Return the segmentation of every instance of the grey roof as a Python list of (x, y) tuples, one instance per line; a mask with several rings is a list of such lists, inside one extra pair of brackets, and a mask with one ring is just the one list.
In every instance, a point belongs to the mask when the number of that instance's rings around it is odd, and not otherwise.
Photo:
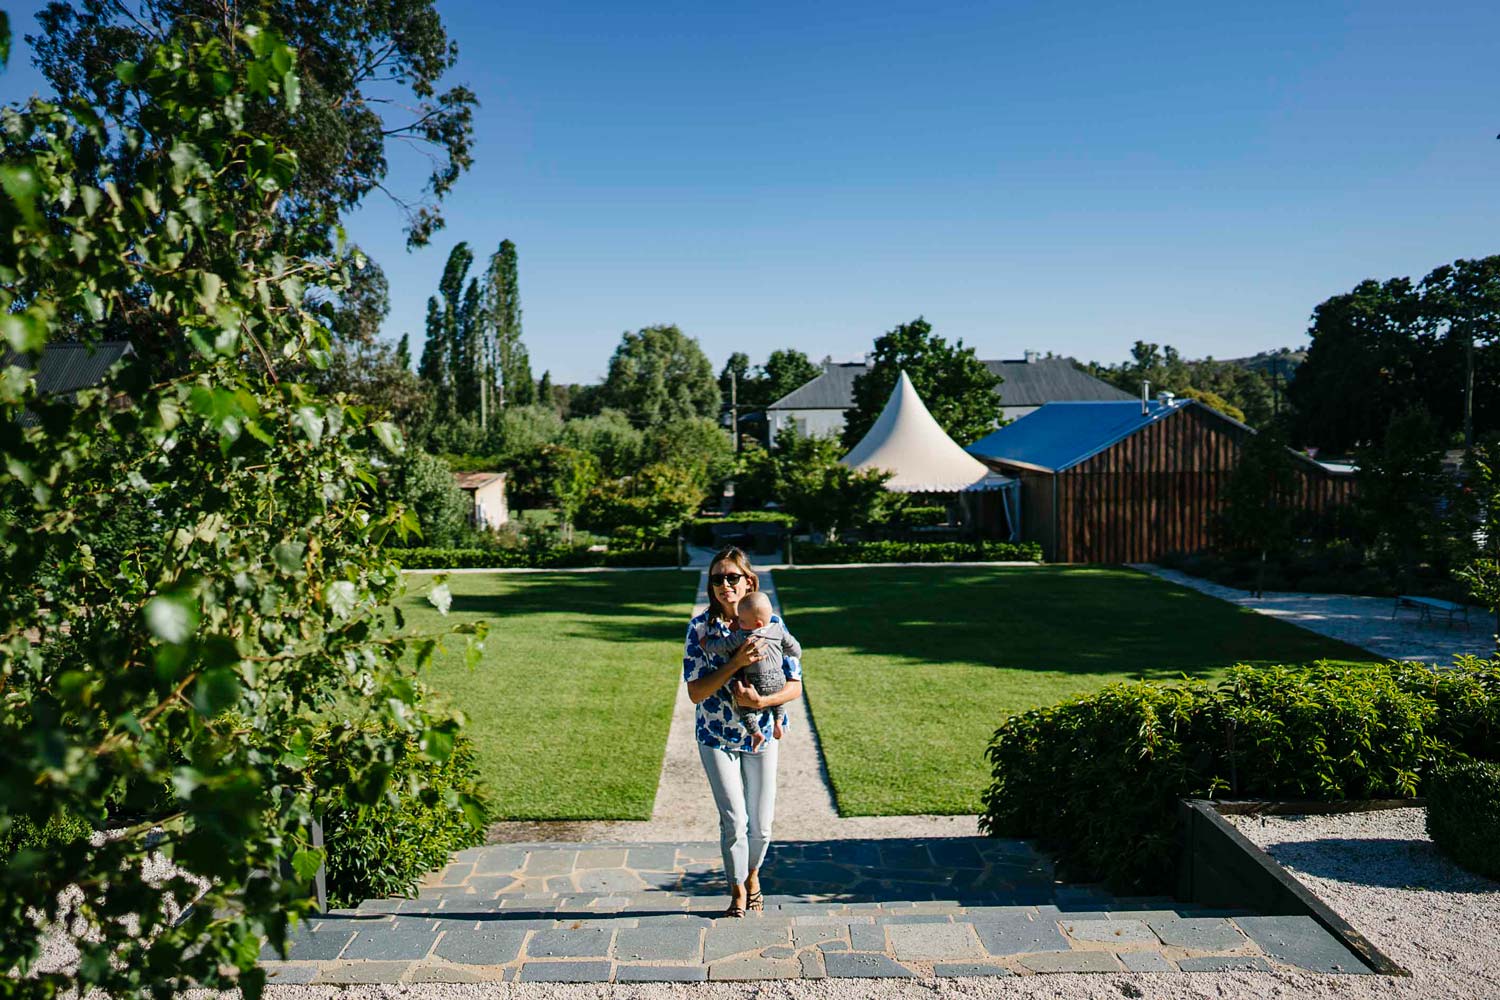
[[(49, 396), (72, 393), (101, 384), (112, 366), (132, 351), (129, 343), (124, 341), (107, 341), (96, 344), (54, 343), (46, 345), (36, 366), (36, 383), (38, 396)], [(0, 360), (0, 368), (16, 365), (29, 368), (34, 363), (25, 356), (6, 350)]]
[[(983, 362), (989, 370), (1004, 380), (998, 388), (1002, 404), (1008, 407), (1036, 406), (1055, 401), (1109, 401), (1132, 400), (1133, 396), (1083, 372), (1070, 359), (1051, 358), (1031, 361), (1015, 360), (987, 360)], [(867, 370), (863, 361), (850, 363), (825, 363), (823, 373), (770, 405), (767, 409), (824, 409), (847, 410), (853, 406), (853, 384), (855, 378)]]
[(1111, 401), (1136, 399), (1133, 395), (1088, 374), (1077, 367), (1072, 360), (1064, 358), (1049, 358), (1031, 361), (1013, 360), (988, 360), (984, 363), (990, 371), (1004, 379), (998, 391), (1005, 406), (1040, 406), (1048, 402)]
[(862, 361), (850, 363), (824, 363), (824, 372), (768, 406), (767, 409), (831, 409), (846, 410), (853, 406), (853, 383), (855, 378), (866, 371), (866, 363)]

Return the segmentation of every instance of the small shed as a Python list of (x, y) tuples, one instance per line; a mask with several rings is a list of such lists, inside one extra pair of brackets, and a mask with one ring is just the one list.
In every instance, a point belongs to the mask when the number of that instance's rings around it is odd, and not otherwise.
[(1016, 480), (997, 473), (964, 451), (932, 417), (904, 370), (878, 420), (854, 448), (841, 459), (842, 464), (856, 470), (879, 469), (894, 473), (886, 485), (888, 491), (928, 495), (944, 502), (955, 501), (965, 513), (965, 523), (977, 533), (1015, 539), (1019, 533)]
[[(1169, 552), (1198, 550), (1211, 546), (1215, 517), (1223, 507), (1222, 497), (1245, 441), (1255, 430), (1194, 400), (1051, 402), (965, 449), (994, 470), (1019, 479), (1022, 538), (1040, 543), (1049, 562), (1116, 563), (1151, 561)], [(1323, 511), (1352, 499), (1354, 475), (1335, 471), (1293, 451), (1298, 487), (1290, 502), (1305, 510)]]
[(470, 498), (470, 521), (476, 527), (492, 530), (498, 529), (508, 522), (508, 510), (505, 493), (506, 475), (499, 472), (454, 472), (455, 484)]

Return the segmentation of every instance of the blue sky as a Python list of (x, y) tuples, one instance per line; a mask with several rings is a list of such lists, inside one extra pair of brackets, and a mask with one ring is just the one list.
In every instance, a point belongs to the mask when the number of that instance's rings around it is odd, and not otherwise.
[[(988, 357), (1018, 357), (1026, 348), (1118, 362), (1137, 338), (1176, 345), (1187, 355), (1226, 357), (1304, 343), (1308, 315), (1317, 303), (1367, 277), (1415, 276), (1452, 259), (1500, 252), (1500, 8), (1493, 4), (1200, 4), (764, 4), (756, 5), (551, 3), (507, 6), (439, 0), (438, 8), (461, 51), (452, 79), (478, 92), (476, 164), (448, 201), (449, 225), (426, 250), (405, 252), (397, 213), (376, 195), (348, 222), (351, 233), (388, 270), (393, 300), (387, 335), (410, 331), (419, 351), (426, 303), (451, 245), (466, 239), (483, 258), (505, 237), (519, 245), (524, 329), (535, 369), (567, 382), (600, 378), (622, 331), (672, 321), (699, 340), (717, 367), (736, 349), (759, 361), (773, 348), (797, 347), (815, 359), (859, 357), (883, 330), (920, 315)], [(22, 43), (0, 85), (10, 100), (38, 85)], [(420, 187), (424, 163), (397, 155), (392, 185), (405, 193)], [(13, 7), (19, 35), (31, 18)]]

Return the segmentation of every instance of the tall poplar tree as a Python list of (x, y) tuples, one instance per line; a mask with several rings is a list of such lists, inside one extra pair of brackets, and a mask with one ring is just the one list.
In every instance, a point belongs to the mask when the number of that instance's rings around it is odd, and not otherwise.
[(487, 296), (486, 309), (490, 334), (487, 345), (492, 363), (492, 385), (497, 385), (499, 392), (493, 397), (499, 405), (529, 405), (536, 401), (536, 389), (529, 362), (529, 355), (523, 342), (516, 244), (508, 239), (502, 241), (490, 260), (486, 291)]
[(439, 419), (452, 419), (465, 410), (464, 403), (472, 393), (478, 379), (465, 372), (467, 351), (465, 341), (471, 315), (478, 297), (476, 291), (464, 292), (464, 282), (473, 260), (473, 253), (466, 243), (459, 243), (450, 254), (439, 284), (439, 294), (428, 299), (427, 336), (419, 373), (432, 387)]

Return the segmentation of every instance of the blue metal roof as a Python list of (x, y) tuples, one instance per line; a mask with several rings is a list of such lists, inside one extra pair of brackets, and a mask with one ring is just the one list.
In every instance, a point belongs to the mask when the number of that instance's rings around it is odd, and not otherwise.
[(1049, 402), (1027, 415), (993, 432), (964, 449), (976, 457), (1027, 466), (1047, 471), (1060, 471), (1097, 454), (1122, 439), (1188, 405), (1195, 405), (1189, 400), (1179, 400), (1167, 405), (1155, 400), (1148, 403), (1145, 415), (1138, 399), (1126, 401)]

